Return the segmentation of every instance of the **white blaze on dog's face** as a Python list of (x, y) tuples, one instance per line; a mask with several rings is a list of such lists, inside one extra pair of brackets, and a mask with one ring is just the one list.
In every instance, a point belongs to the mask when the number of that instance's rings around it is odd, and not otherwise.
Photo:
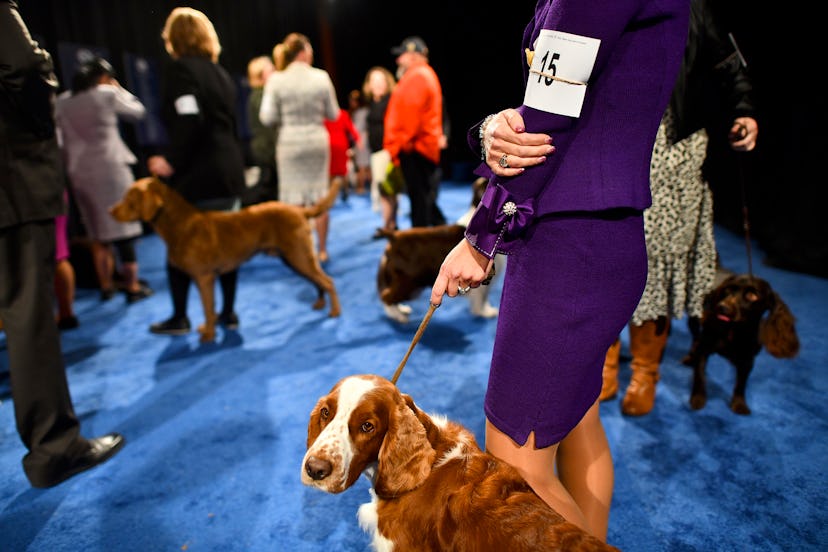
[(368, 465), (376, 460), (387, 424), (363, 397), (378, 386), (370, 379), (356, 376), (344, 379), (326, 396), (321, 398), (311, 413), (308, 429), (308, 449), (302, 461), (301, 479), (304, 484), (332, 493), (339, 493), (350, 487)]

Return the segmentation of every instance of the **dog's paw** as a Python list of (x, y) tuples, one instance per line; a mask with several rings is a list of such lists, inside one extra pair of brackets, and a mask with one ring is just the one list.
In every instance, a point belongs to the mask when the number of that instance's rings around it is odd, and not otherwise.
[(410, 319), (410, 315), (412, 311), (411, 307), (401, 303), (390, 305), (383, 304), (383, 306), (386, 316), (395, 321), (404, 324), (408, 323)]
[(735, 413), (741, 415), (751, 415), (751, 410), (748, 406), (744, 397), (734, 396), (731, 400), (730, 405), (730, 409)]
[(690, 406), (693, 410), (700, 410), (705, 406), (707, 401), (707, 397), (703, 395), (692, 395), (689, 402)]

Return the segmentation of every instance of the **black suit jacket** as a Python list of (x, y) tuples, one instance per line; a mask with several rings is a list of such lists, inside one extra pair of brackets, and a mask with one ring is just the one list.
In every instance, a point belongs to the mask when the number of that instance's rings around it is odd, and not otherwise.
[(175, 171), (170, 181), (171, 186), (191, 202), (218, 198), (239, 197), (244, 189), (244, 163), (241, 145), (237, 133), (236, 108), (236, 87), (229, 75), (221, 66), (205, 58), (183, 57), (171, 61), (166, 67), (162, 84), (162, 118), (167, 128), (170, 141), (165, 156)]
[(16, 1), (0, 0), (0, 229), (28, 222), (51, 219), (64, 212), (62, 163), (54, 132), (53, 103), (58, 82), (54, 75), (51, 56), (33, 41), (27, 29), (20, 21)]
[(709, 0), (692, 0), (688, 40), (681, 68), (671, 98), (671, 105), (676, 121), (677, 131), (676, 142), (701, 129), (715, 126), (724, 119), (728, 129), (735, 118), (741, 116), (754, 116), (755, 108), (752, 96), (752, 85), (746, 69), (741, 63), (738, 54), (729, 39), (728, 34)]

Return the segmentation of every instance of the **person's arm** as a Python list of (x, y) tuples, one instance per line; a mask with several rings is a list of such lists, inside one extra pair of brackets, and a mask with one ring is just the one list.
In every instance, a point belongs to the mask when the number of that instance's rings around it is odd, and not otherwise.
[[(522, 234), (536, 217), (536, 200), (550, 184), (560, 155), (565, 154), (566, 148), (577, 132), (579, 119), (522, 105), (513, 110), (505, 110), (487, 122), (482, 142), (485, 149), (485, 163), (493, 176), (492, 180), (466, 231), (466, 237), (482, 254), (491, 259), (498, 252), (508, 253), (508, 245)], [(539, 28), (555, 30), (601, 40), (587, 86), (584, 103), (588, 105), (592, 90), (616, 48), (618, 40), (645, 4), (647, 0), (621, 0), (601, 3), (601, 13), (597, 15), (595, 2), (585, 2), (581, 0), (558, 0), (556, 9), (550, 10), (544, 20), (535, 22)], [(554, 152), (550, 157), (550, 143), (543, 146), (533, 143), (527, 146), (525, 133), (549, 137), (554, 141)], [(497, 164), (504, 153), (509, 166), (505, 169)], [(529, 66), (524, 59), (523, 68), (525, 82), (529, 77)], [(544, 148), (547, 154), (537, 155), (539, 147)], [(528, 152), (529, 158), (522, 156)]]
[(273, 127), (280, 125), (280, 115), (279, 108), (276, 101), (277, 95), (279, 75), (275, 73), (268, 78), (265, 85), (258, 115), (260, 121), (264, 126)]
[(114, 110), (118, 116), (127, 120), (135, 121), (143, 119), (146, 115), (146, 109), (142, 102), (134, 95), (122, 87), (113, 79), (112, 83), (109, 85), (113, 91), (113, 104)]
[(758, 124), (755, 118), (756, 109), (752, 95), (753, 86), (743, 59), (733, 36), (727, 32), (707, 1), (699, 1), (692, 7), (701, 11), (701, 22), (698, 26), (698, 32), (705, 33), (704, 43), (711, 51), (712, 58), (716, 61), (715, 70), (725, 95), (725, 106), (732, 122), (728, 135), (728, 140), (733, 150), (740, 151), (751, 151), (755, 147), (758, 134)]
[(390, 97), (385, 119), (383, 149), (387, 150), (396, 165), (399, 161), (399, 153), (405, 145), (411, 143), (419, 131), (420, 125), (420, 115), (423, 111), (428, 90), (428, 84), (424, 76), (418, 73), (413, 73), (404, 77), (404, 82), (398, 85)]
[(328, 92), (325, 104), (325, 117), (329, 120), (334, 121), (338, 119), (340, 111), (340, 109), (336, 95), (335, 89), (329, 75), (324, 73)]
[(3, 97), (1, 117), (9, 121), (15, 121), (38, 138), (45, 138), (54, 135), (54, 123), (52, 107), (52, 100), (58, 88), (58, 82), (53, 72), (53, 64), (51, 56), (34, 41), (20, 15), (16, 4), (4, 0), (0, 4), (0, 93)]
[(349, 142), (353, 147), (362, 145), (361, 135), (354, 124), (352, 118), (348, 114), (346, 110), (343, 114), (343, 119), (345, 127), (346, 133), (349, 137)]

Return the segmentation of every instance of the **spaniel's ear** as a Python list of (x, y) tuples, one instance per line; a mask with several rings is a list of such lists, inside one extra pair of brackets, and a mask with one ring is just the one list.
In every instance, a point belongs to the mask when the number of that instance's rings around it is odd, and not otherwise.
[(436, 453), (428, 441), (425, 428), (410, 408), (401, 399), (390, 409), (387, 431), (378, 455), (378, 466), (374, 483), (375, 490), (380, 497), (393, 496), (415, 489), (429, 476)]
[(307, 431), (307, 448), (310, 448), (322, 430), (321, 409), (325, 399), (323, 396), (317, 403), (310, 413)]
[(761, 322), (759, 333), (759, 339), (771, 356), (779, 358), (791, 358), (797, 355), (799, 351), (799, 342), (795, 327), (795, 319), (788, 307), (782, 300), (776, 292), (770, 292), (770, 307), (768, 316)]

